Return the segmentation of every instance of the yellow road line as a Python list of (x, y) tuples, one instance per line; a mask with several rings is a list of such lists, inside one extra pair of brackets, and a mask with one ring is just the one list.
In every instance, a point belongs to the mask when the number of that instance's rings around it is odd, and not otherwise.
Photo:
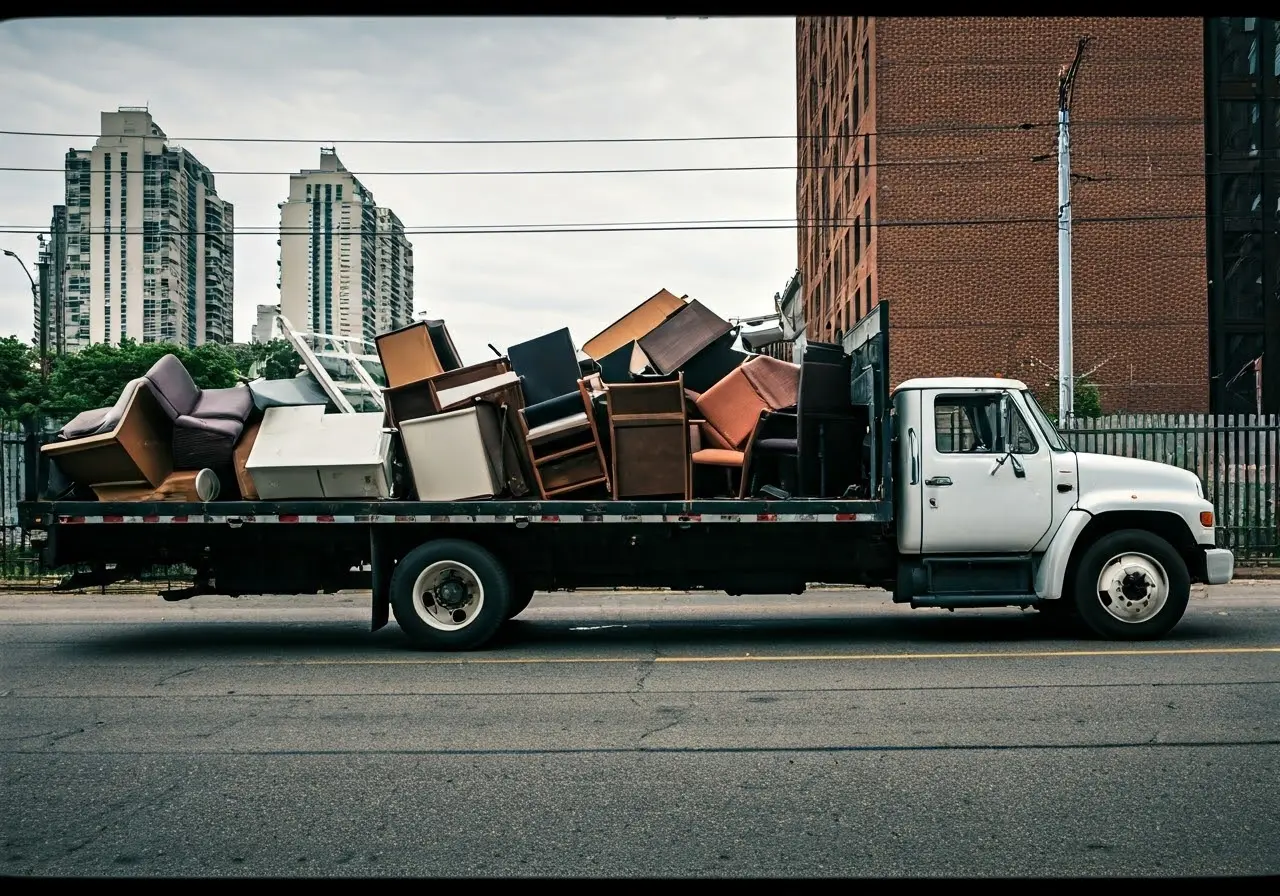
[(243, 664), (250, 666), (313, 665), (450, 665), (473, 664), (511, 665), (639, 663), (805, 662), (904, 660), (1051, 658), (1074, 657), (1206, 655), (1251, 654), (1280, 653), (1279, 647), (1130, 649), (1108, 650), (973, 652), (885, 654), (772, 655), (699, 656), (683, 657), (661, 656), (656, 657), (510, 658), (469, 657), (465, 658), (394, 658), (347, 660), (251, 661)]

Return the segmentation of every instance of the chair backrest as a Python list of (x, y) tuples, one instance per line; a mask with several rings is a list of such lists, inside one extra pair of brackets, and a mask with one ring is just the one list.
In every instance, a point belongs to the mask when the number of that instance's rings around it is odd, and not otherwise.
[(114, 405), (108, 408), (99, 408), (83, 412), (64, 425), (57, 438), (63, 442), (111, 432), (119, 425), (133, 397), (133, 393), (140, 387), (146, 388), (147, 381), (143, 376), (128, 382), (121, 391)]
[(656, 372), (664, 375), (674, 373), (699, 352), (733, 329), (732, 324), (719, 317), (696, 300), (692, 300), (669, 317), (651, 331), (637, 340), (640, 347), (646, 354)]
[(159, 405), (172, 421), (190, 413), (194, 408), (200, 396), (200, 390), (181, 361), (173, 354), (166, 354), (157, 361), (145, 375), (145, 379), (149, 382)]
[(846, 418), (852, 416), (853, 408), (850, 398), (850, 367), (848, 363), (828, 363), (824, 361), (806, 360), (801, 364), (797, 400), (797, 415), (802, 420), (808, 417), (831, 417)]
[(568, 327), (508, 347), (507, 356), (513, 369), (521, 378), (521, 385), (527, 405), (534, 405), (577, 391), (581, 370)]
[(808, 497), (829, 497), (841, 495), (847, 486), (858, 481), (862, 463), (860, 441), (865, 430), (865, 409), (852, 405), (850, 392), (851, 366), (845, 358), (835, 363), (819, 360), (804, 360), (801, 365), (797, 411), (797, 456), (800, 495)]
[(743, 372), (756, 390), (766, 401), (771, 409), (780, 409), (797, 405), (801, 366), (794, 363), (773, 358), (766, 355), (754, 355), (743, 366)]
[(606, 389), (608, 411), (611, 418), (634, 417), (644, 418), (656, 414), (680, 414), (683, 418), (677, 422), (682, 427), (686, 426), (686, 398), (682, 380), (678, 374), (675, 380), (645, 383), (611, 384)]

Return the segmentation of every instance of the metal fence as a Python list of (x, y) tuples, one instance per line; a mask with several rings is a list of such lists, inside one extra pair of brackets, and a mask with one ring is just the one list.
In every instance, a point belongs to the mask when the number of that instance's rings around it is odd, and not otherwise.
[(1269, 415), (1124, 414), (1074, 420), (1062, 430), (1067, 442), (1076, 450), (1146, 459), (1179, 466), (1198, 475), (1207, 497), (1214, 505), (1220, 545), (1231, 548), (1241, 561), (1265, 561), (1280, 558), (1280, 539), (1275, 502), (1280, 445), (1280, 417)]
[[(1280, 460), (1280, 417), (1273, 415), (1125, 415), (1075, 419), (1062, 432), (1073, 449), (1157, 461), (1183, 467), (1199, 476), (1208, 498), (1215, 505), (1220, 545), (1232, 548), (1241, 562), (1265, 562), (1280, 559), (1280, 530), (1276, 507), (1276, 490)], [(37, 445), (50, 437), (57, 424), (44, 421), (34, 423), (0, 415), (0, 580), (31, 578), (40, 572), (36, 556), (18, 524), (17, 506), (34, 482), (28, 468)]]

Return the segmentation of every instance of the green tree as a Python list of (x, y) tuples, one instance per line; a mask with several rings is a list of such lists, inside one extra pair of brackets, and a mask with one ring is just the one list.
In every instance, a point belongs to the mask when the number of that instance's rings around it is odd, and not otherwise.
[(1087, 374), (1076, 378), (1074, 383), (1073, 398), (1074, 412), (1076, 417), (1087, 418), (1097, 418), (1102, 416), (1102, 410), (1100, 392), (1099, 388)]
[(18, 416), (30, 414), (41, 401), (38, 360), (30, 347), (14, 335), (0, 339), (0, 414)]

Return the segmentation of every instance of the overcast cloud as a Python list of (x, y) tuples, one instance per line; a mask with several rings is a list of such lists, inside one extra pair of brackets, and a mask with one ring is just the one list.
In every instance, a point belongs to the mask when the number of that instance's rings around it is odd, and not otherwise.
[[(276, 304), (278, 205), (287, 195), (288, 172), (317, 166), (320, 145), (334, 144), (342, 161), (408, 227), (795, 218), (795, 171), (441, 177), (367, 173), (441, 170), (795, 165), (795, 140), (628, 144), (441, 146), (344, 143), (344, 139), (517, 139), (795, 134), (794, 18), (417, 18), (28, 19), (0, 23), (0, 80), (6, 87), (1, 129), (98, 134), (100, 113), (124, 105), (148, 105), (159, 127), (213, 170), (284, 172), (274, 175), (215, 174), (218, 193), (236, 205), (235, 340), (248, 342), (257, 304)], [(446, 320), (467, 364), (490, 357), (487, 342), (501, 348), (567, 325), (578, 345), (661, 287), (698, 299), (725, 318), (766, 313), (796, 265), (796, 232), (786, 229), (566, 234), (409, 235), (415, 251), (415, 308)], [(0, 136), (0, 166), (59, 168), (51, 173), (0, 172), (0, 229), (47, 228), (52, 205), (64, 201), (63, 157), (68, 147), (90, 148), (94, 139)], [(32, 338), (30, 285), (12, 258), (0, 258), (0, 333)], [(0, 246), (35, 264), (36, 236), (0, 233)], [(307, 143), (204, 142), (191, 137), (307, 137)]]

